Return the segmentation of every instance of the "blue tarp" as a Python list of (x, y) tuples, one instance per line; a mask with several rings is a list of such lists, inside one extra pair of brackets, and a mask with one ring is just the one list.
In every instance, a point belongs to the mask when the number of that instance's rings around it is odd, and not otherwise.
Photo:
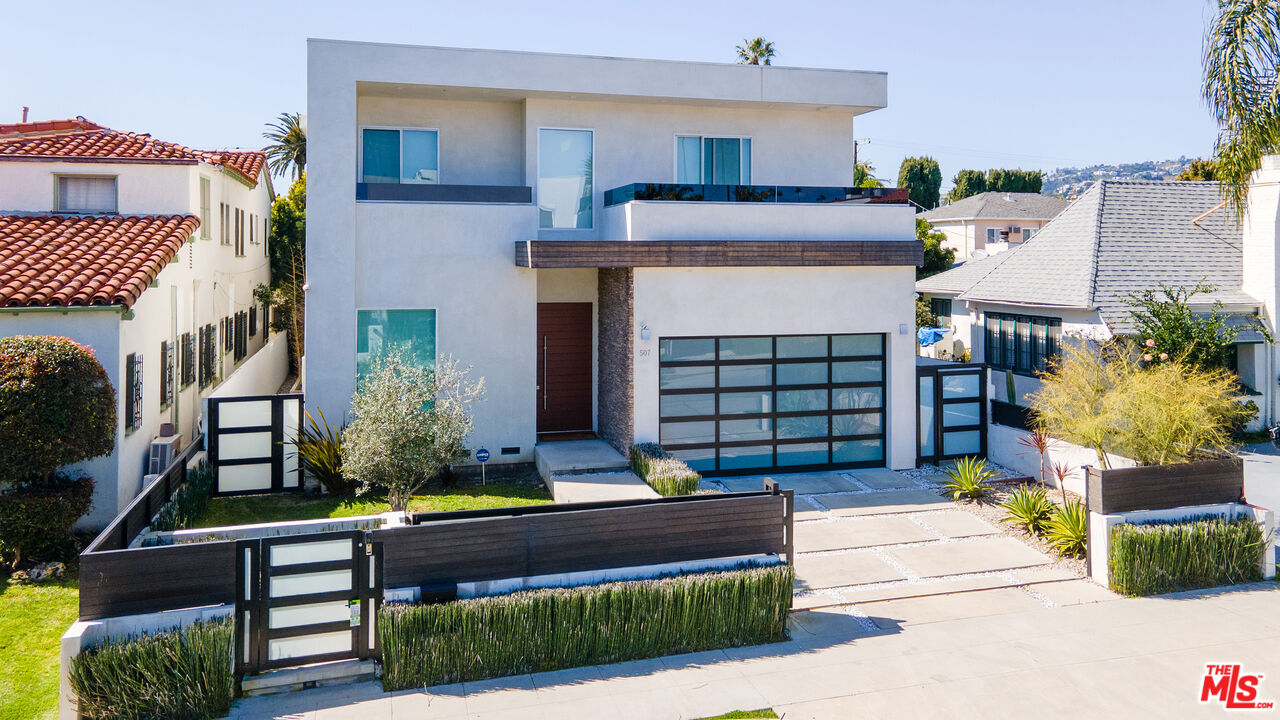
[(947, 330), (942, 328), (921, 327), (917, 333), (918, 342), (921, 347), (928, 347), (940, 341)]

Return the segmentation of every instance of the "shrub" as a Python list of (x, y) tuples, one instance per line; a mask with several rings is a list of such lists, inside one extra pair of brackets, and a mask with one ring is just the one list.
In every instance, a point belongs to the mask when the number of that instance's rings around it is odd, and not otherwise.
[(1007, 511), (1003, 521), (1011, 523), (1031, 533), (1038, 533), (1043, 531), (1055, 506), (1042, 487), (1021, 486), (1012, 491), (1002, 506)]
[(437, 604), (386, 604), (380, 609), (378, 629), (383, 659), (383, 687), (388, 690), (481, 679), (784, 640), (792, 597), (793, 569), (784, 565), (569, 588), (544, 589)]
[(1087, 511), (1082, 502), (1070, 501), (1066, 505), (1054, 507), (1045, 527), (1046, 536), (1050, 544), (1064, 556), (1078, 557), (1083, 555), (1087, 544)]
[(53, 481), (54, 472), (62, 466), (110, 453), (114, 446), (116, 423), (116, 397), (105, 371), (90, 349), (67, 338), (47, 336), (13, 336), (0, 339), (0, 483)]
[(305, 413), (306, 423), (300, 426), (298, 436), (294, 439), (298, 457), (305, 471), (317, 480), (327, 493), (337, 496), (350, 496), (356, 491), (356, 483), (345, 477), (342, 471), (341, 442), (342, 427), (334, 428), (329, 425), (321, 409), (318, 421), (309, 411)]
[(376, 488), (385, 489), (392, 511), (405, 512), (410, 496), (450, 464), (466, 454), (465, 441), (474, 426), (470, 406), (483, 397), (483, 379), (472, 383), (468, 369), (463, 369), (450, 359), (438, 360), (434, 369), (420, 366), (403, 350), (393, 349), (372, 361), (368, 373), (359, 383), (351, 408), (352, 422), (343, 433), (341, 448), (342, 465), (347, 476), (360, 483), (360, 493)]
[(234, 699), (236, 679), (232, 667), (234, 622), (229, 618), (196, 623), (177, 630), (108, 642), (83, 652), (72, 660), (68, 678), (77, 696), (80, 713), (93, 720), (152, 718), (202, 720), (226, 715)]
[(987, 481), (996, 476), (996, 472), (988, 467), (985, 460), (971, 456), (957, 459), (945, 472), (949, 479), (942, 487), (957, 500), (964, 498), (979, 500), (986, 496), (992, 489)]
[(72, 526), (91, 507), (94, 484), (93, 479), (82, 477), (74, 479), (58, 474), (53, 481), (18, 485), (0, 494), (0, 552), (13, 568), (26, 562), (57, 557), (66, 558), (75, 554), (75, 543), (70, 533)]
[(191, 528), (197, 519), (201, 517), (207, 508), (213, 489), (213, 471), (207, 462), (201, 461), (196, 467), (188, 471), (186, 482), (175, 491), (171, 500), (162, 507), (150, 524), (151, 531), (168, 531)]
[(1128, 595), (1148, 595), (1262, 580), (1260, 563), (1263, 541), (1260, 525), (1249, 518), (1226, 519), (1206, 518), (1178, 522), (1116, 525), (1111, 530), (1110, 555), (1108, 559), (1110, 587), (1117, 592)]
[(631, 446), (630, 457), (632, 470), (662, 496), (688, 495), (697, 492), (701, 476), (690, 468), (682, 461), (672, 456), (655, 443), (644, 443)]

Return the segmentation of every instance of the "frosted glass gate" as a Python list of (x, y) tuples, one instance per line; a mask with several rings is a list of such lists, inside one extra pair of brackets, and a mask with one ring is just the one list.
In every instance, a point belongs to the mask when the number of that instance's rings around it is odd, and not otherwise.
[(299, 394), (217, 398), (207, 398), (206, 427), (206, 448), (215, 479), (214, 495), (222, 495), (273, 492), (302, 489), (302, 473), (293, 441), (297, 436), (303, 408), (303, 396)]
[(917, 357), (918, 427), (918, 464), (939, 462), (965, 456), (986, 456), (986, 392), (985, 369), (982, 365), (956, 363)]
[(333, 660), (370, 657), (377, 653), (376, 612), (382, 593), (380, 544), (370, 541), (362, 530), (245, 540), (237, 543), (237, 624), (236, 661), (243, 673)]

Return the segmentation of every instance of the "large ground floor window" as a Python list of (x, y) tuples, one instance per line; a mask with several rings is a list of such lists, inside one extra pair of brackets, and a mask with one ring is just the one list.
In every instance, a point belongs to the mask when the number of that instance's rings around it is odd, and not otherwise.
[(403, 352), (423, 367), (434, 368), (436, 349), (436, 311), (432, 309), (357, 310), (357, 377), (363, 377), (382, 354), (393, 349)]
[(731, 474), (784, 469), (794, 471), (836, 467), (883, 466), (885, 459), (885, 342), (883, 334), (839, 335), (664, 338), (660, 340), (659, 394), (660, 444), (695, 469), (706, 474)]

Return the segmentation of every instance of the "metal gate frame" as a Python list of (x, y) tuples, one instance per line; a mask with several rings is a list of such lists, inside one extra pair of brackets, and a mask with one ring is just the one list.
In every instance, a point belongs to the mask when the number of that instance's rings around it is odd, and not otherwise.
[[(380, 657), (380, 646), (377, 635), (376, 616), (383, 597), (382, 542), (373, 542), (368, 532), (357, 530), (282, 536), (238, 541), (236, 546), (235, 665), (237, 673), (243, 674), (326, 661)], [(342, 601), (359, 603), (358, 625), (347, 621), (302, 625), (272, 630), (269, 626), (270, 608)], [(317, 572), (349, 568), (352, 574), (351, 590), (290, 596), (272, 600), (269, 593), (271, 577)], [(352, 557), (348, 560), (301, 563), (289, 565), (284, 572), (272, 572), (269, 556), (272, 547), (283, 545), (302, 545), (337, 539), (349, 539), (352, 544)], [(351, 632), (351, 650), (276, 660), (269, 660), (269, 640), (340, 631), (349, 628)]]
[[(303, 491), (304, 487), (304, 473), (301, 461), (297, 463), (297, 483), (295, 487), (285, 487), (284, 446), (288, 439), (284, 437), (283, 424), (283, 406), (285, 401), (297, 400), (299, 408), (299, 426), (305, 419), (305, 403), (303, 393), (253, 396), (215, 397), (207, 398), (206, 427), (205, 439), (207, 458), (214, 475), (212, 495), (216, 497), (267, 493)], [(218, 429), (219, 406), (224, 403), (271, 401), (271, 425)], [(271, 453), (270, 457), (221, 459), (219, 455), (219, 439), (222, 434), (254, 433), (255, 432), (271, 432)], [(219, 492), (219, 470), (221, 466), (253, 465), (271, 464), (271, 484), (269, 488)]]
[[(917, 466), (927, 463), (937, 463), (961, 457), (976, 456), (985, 458), (987, 454), (987, 424), (988, 416), (987, 383), (988, 373), (985, 365), (974, 363), (944, 365), (918, 365), (915, 379), (916, 391), (916, 425), (917, 439), (916, 444)], [(979, 420), (977, 425), (954, 426), (945, 428), (945, 432), (979, 431), (980, 447), (977, 453), (944, 454), (943, 410), (945, 405), (956, 403), (971, 403), (976, 401), (979, 405)], [(934, 437), (934, 456), (921, 456), (920, 429), (921, 425), (920, 378), (933, 376), (933, 410), (935, 414), (933, 425)], [(979, 379), (979, 393), (977, 398), (942, 398), (941, 375), (977, 374)]]

